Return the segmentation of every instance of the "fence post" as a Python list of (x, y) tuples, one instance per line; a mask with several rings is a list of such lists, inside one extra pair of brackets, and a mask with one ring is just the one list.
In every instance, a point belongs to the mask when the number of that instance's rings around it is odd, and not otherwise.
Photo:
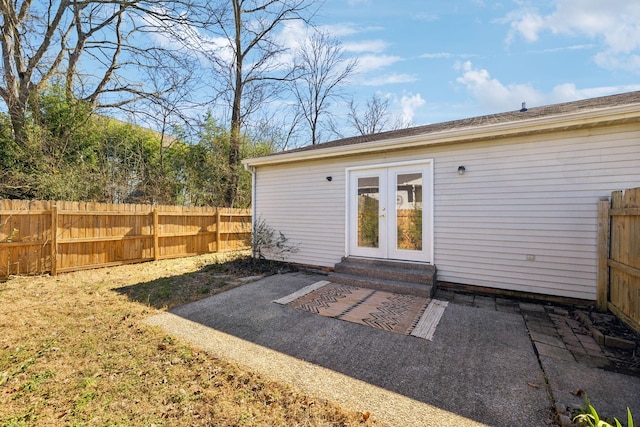
[(216, 252), (218, 253), (222, 252), (221, 247), (221, 234), (220, 230), (221, 224), (221, 218), (220, 209), (216, 207)]
[(599, 311), (606, 312), (608, 307), (609, 283), (609, 265), (608, 267), (610, 245), (609, 241), (610, 237), (610, 214), (609, 216), (610, 203), (608, 199), (599, 201), (598, 214), (598, 239), (597, 278), (597, 286), (596, 307)]
[(157, 261), (159, 258), (159, 221), (157, 208), (154, 208), (152, 212), (153, 220), (153, 245), (154, 261)]
[(51, 275), (56, 277), (57, 273), (57, 242), (58, 220), (58, 211), (57, 204), (54, 202), (51, 206), (51, 230), (50, 228), (51, 237), (50, 241), (51, 247)]

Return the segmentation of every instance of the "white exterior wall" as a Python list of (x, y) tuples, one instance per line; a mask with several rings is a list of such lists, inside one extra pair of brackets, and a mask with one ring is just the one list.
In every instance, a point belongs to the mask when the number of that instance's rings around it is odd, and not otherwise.
[[(640, 186), (640, 129), (637, 124), (624, 127), (603, 128), (472, 143), (457, 144), (278, 165), (259, 166), (256, 177), (256, 212), (271, 226), (299, 245), (299, 252), (290, 256), (288, 261), (331, 267), (345, 255), (345, 168), (422, 159), (434, 159), (434, 258), (439, 280), (465, 284), (594, 300), (596, 288), (597, 210), (599, 199), (610, 196), (611, 191)], [(460, 165), (466, 166), (466, 173), (461, 176), (456, 172)], [(527, 255), (533, 255), (536, 259), (527, 261)], [(329, 183), (325, 176), (333, 176)]]

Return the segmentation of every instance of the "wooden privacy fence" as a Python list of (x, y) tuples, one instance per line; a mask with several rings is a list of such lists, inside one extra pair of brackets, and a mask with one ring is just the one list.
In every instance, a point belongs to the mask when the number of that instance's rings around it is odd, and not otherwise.
[(206, 207), (156, 206), (150, 205), (39, 201), (0, 200), (0, 278), (15, 274), (34, 274), (67, 272), (84, 269), (117, 265), (247, 248), (246, 242), (251, 232), (251, 215), (250, 210)]
[(616, 191), (612, 193), (610, 202), (606, 200), (600, 201), (599, 208), (597, 308), (603, 311), (610, 310), (637, 331), (640, 332), (640, 187), (624, 191)]

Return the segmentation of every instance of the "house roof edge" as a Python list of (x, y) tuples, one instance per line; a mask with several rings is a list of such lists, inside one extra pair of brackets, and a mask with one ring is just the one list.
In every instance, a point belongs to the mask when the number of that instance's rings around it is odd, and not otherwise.
[(386, 137), (382, 133), (378, 139), (374, 135), (370, 141), (342, 145), (330, 146), (304, 150), (294, 150), (256, 158), (244, 159), (243, 164), (247, 167), (253, 167), (319, 159), (329, 158), (376, 152), (429, 146), (455, 144), (494, 138), (503, 138), (521, 135), (546, 133), (556, 131), (640, 121), (640, 101), (635, 103), (611, 106), (589, 110), (585, 110), (497, 123), (493, 123), (457, 128), (451, 128), (439, 131), (418, 133), (406, 136), (394, 137)]

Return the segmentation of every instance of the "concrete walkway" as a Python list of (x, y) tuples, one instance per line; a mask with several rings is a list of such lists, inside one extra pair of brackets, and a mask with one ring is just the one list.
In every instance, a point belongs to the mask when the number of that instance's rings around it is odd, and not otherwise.
[[(543, 323), (552, 321), (544, 307), (535, 304), (521, 305), (514, 301), (445, 293), (436, 296), (450, 301), (431, 341), (379, 330), (298, 310), (271, 302), (326, 277), (318, 275), (295, 273), (269, 277), (150, 318), (148, 322), (164, 329), (223, 359), (231, 360), (276, 380), (290, 383), (308, 394), (336, 402), (349, 409), (371, 413), (378, 421), (391, 426), (449, 426), (472, 425), (510, 426), (516, 425), (547, 426), (552, 424), (550, 407), (557, 402), (561, 406), (580, 405), (582, 399), (569, 393), (580, 388), (587, 391), (596, 407), (606, 399), (617, 417), (619, 408), (634, 404), (640, 394), (640, 379), (606, 372), (594, 367), (586, 367), (560, 351), (556, 355), (550, 347), (562, 348), (550, 338), (558, 329)], [(610, 385), (622, 387), (614, 391), (609, 390)], [(529, 332), (536, 327), (538, 335)]]
[(505, 299), (440, 291), (436, 297), (457, 304), (501, 311), (505, 310), (522, 314), (531, 340), (548, 383), (548, 387), (558, 419), (556, 421), (562, 425), (570, 425), (572, 411), (585, 407), (584, 392), (600, 415), (610, 418), (615, 417), (625, 425), (627, 417), (626, 408), (630, 408), (633, 414), (640, 414), (640, 378), (636, 376), (626, 375), (612, 371), (613, 361), (611, 352), (600, 346), (583, 326), (569, 316), (567, 310), (559, 306), (526, 303)]

